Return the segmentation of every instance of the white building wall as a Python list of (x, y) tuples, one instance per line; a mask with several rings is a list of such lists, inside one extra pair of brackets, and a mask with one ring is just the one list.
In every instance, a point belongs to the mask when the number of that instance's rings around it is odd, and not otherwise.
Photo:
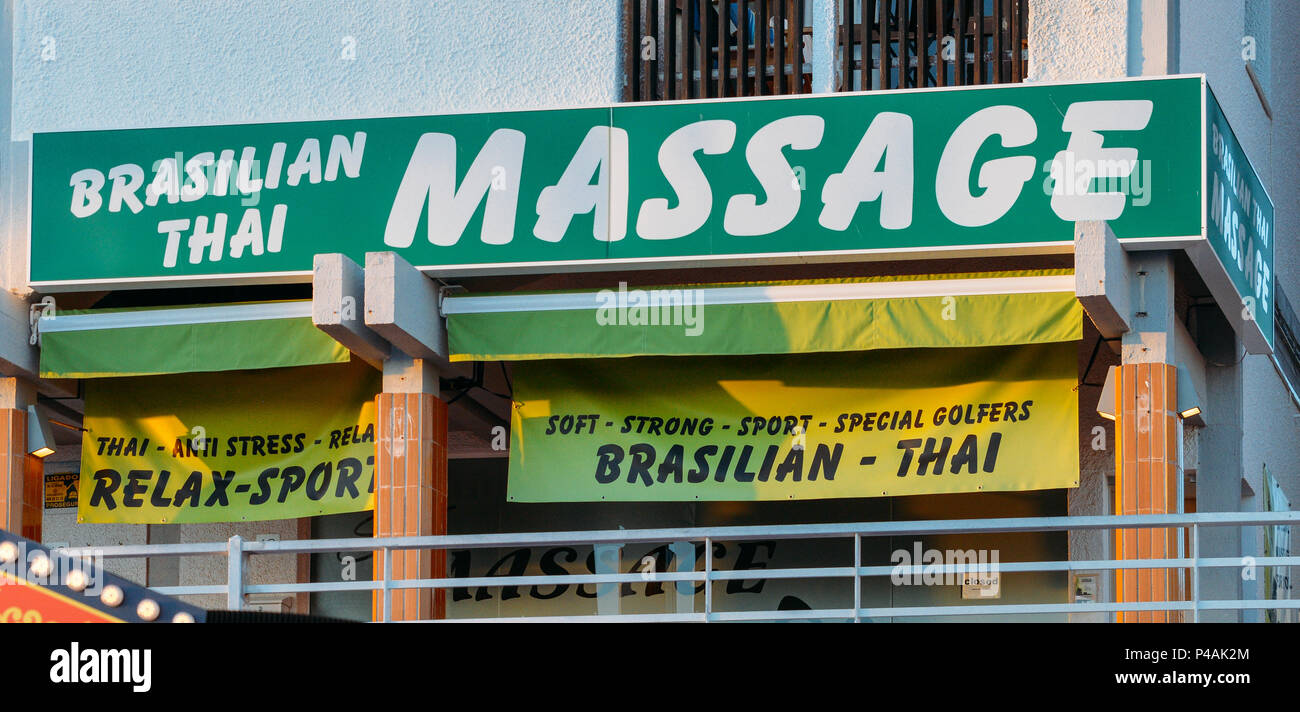
[(617, 0), (383, 0), (245, 0), (218, 2), (177, 2), (173, 0), (18, 0), (15, 6), (13, 139), (26, 141), (32, 132), (372, 117), (610, 103), (622, 96), (621, 3)]
[(1029, 58), (1028, 80), (1046, 82), (1081, 81), (1118, 78), (1126, 76), (1128, 49), (1128, 8), (1130, 3), (1126, 0), (1032, 0), (1029, 4), (1028, 38)]

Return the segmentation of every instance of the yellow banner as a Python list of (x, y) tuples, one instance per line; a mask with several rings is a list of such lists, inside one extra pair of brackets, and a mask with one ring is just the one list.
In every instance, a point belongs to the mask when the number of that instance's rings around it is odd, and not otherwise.
[(1008, 491), (1074, 487), (1078, 484), (1078, 420), (1076, 344), (1068, 342), (1006, 347), (902, 350), (730, 358), (652, 358), (526, 362), (515, 366), (515, 408), (512, 420), (508, 499), (523, 502), (606, 501), (742, 501), (870, 497), (980, 491)]
[(83, 435), (78, 519), (82, 522), (148, 523), (184, 523), (270, 520), (373, 509), (376, 396), (381, 387), (379, 372), (359, 363), (251, 371), (87, 380), (85, 431)]

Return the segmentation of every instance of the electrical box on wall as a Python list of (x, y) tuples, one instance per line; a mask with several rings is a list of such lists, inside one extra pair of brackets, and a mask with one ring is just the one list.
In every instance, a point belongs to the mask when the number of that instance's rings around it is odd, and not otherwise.
[(289, 595), (271, 593), (267, 594), (247, 594), (244, 610), (272, 613), (290, 613), (292, 608), (293, 597)]
[(1073, 577), (1073, 601), (1076, 603), (1093, 603), (1098, 602), (1098, 595), (1099, 575), (1095, 572), (1089, 572), (1085, 573), (1075, 573)]
[[(272, 613), (286, 613), (291, 612), (293, 601), (293, 595), (274, 593), (266, 593), (262, 594), (248, 594), (245, 599), (244, 610)], [(256, 534), (256, 542), (277, 542), (282, 539), (278, 534), (270, 533)]]

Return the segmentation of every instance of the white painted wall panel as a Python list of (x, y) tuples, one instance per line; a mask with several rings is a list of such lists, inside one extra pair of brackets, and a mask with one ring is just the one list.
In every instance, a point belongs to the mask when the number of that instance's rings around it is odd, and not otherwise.
[[(32, 132), (381, 116), (608, 103), (621, 98), (621, 3), (616, 0), (246, 0), (231, 2), (154, 0), (17, 0), (15, 4), (13, 138), (24, 139)], [(356, 59), (346, 59), (349, 46)]]

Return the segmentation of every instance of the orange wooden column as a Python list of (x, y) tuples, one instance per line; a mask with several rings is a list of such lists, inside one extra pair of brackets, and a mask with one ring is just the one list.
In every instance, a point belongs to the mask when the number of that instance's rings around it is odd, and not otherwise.
[[(1116, 513), (1122, 515), (1179, 513), (1178, 479), (1182, 472), (1178, 460), (1178, 415), (1176, 409), (1176, 366), (1164, 363), (1129, 363), (1117, 367), (1115, 383), (1116, 403)], [(1129, 569), (1116, 571), (1116, 602), (1139, 602), (1183, 600), (1182, 577), (1171, 569)], [(1178, 558), (1179, 529), (1124, 529), (1116, 531), (1116, 559), (1123, 560)], [(1118, 622), (1181, 622), (1181, 612), (1149, 611), (1129, 611), (1118, 613)]]
[(36, 541), (40, 541), (43, 510), (43, 465), (42, 460), (27, 453), (27, 414), (25, 410), (10, 408), (0, 408), (0, 528)]
[[(376, 505), (374, 523), (374, 537), (445, 535), (447, 530), (447, 406), (435, 393), (389, 393), (377, 395), (378, 440), (376, 444), (375, 479)], [(445, 592), (426, 589), (412, 589), (391, 593), (391, 620), (413, 620), (445, 617)], [(446, 553), (425, 551), (393, 552), (392, 580), (443, 577), (446, 572)], [(382, 579), (383, 553), (377, 551), (373, 559), (375, 580)], [(374, 620), (382, 620), (381, 597), (377, 592), (374, 597)]]

